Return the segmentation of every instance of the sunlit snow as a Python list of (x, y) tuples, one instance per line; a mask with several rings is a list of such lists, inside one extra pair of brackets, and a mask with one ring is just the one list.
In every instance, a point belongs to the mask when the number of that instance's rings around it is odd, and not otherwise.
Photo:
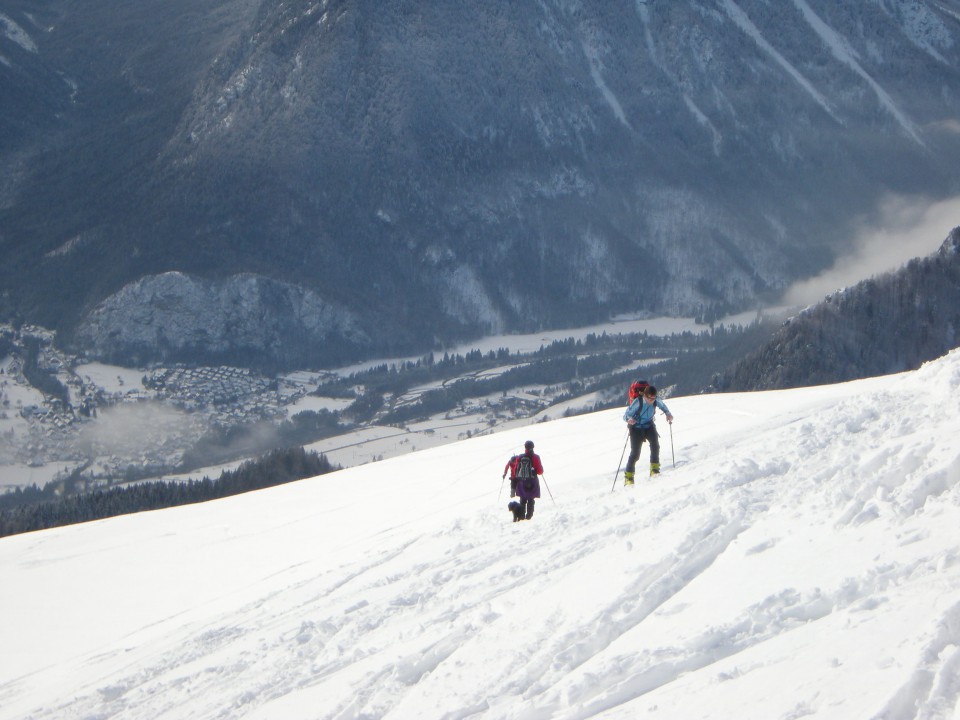
[[(0, 719), (387, 718), (737, 718), (955, 718), (960, 690), (960, 350), (948, 356), (904, 375), (788, 391), (666, 398), (676, 423), (660, 421), (664, 474), (628, 490), (613, 483), (626, 438), (620, 409), (505, 431), (227, 500), (0, 539)], [(501, 474), (505, 460), (529, 437), (544, 460), (546, 485), (532, 521), (512, 524)]]

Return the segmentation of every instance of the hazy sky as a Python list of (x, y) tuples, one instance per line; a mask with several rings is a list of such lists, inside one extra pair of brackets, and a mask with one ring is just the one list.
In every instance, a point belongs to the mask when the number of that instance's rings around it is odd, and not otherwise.
[(952, 229), (960, 224), (960, 197), (934, 202), (920, 198), (890, 197), (881, 204), (876, 222), (863, 222), (857, 232), (852, 254), (837, 260), (834, 266), (819, 276), (795, 284), (785, 293), (784, 302), (789, 305), (808, 305), (818, 302), (830, 293), (881, 273), (897, 269), (912, 258), (929, 255), (939, 247)]

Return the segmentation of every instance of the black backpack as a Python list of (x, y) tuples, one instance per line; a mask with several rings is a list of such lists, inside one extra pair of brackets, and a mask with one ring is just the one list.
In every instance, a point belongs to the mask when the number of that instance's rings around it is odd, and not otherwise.
[(534, 489), (535, 485), (536, 474), (532, 464), (532, 459), (528, 454), (523, 454), (518, 457), (516, 465), (516, 477), (518, 481), (523, 483), (524, 490), (531, 491)]

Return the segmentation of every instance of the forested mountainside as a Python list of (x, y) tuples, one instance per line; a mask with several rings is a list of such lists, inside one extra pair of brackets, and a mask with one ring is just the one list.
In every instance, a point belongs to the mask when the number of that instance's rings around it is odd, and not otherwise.
[(816, 273), (848, 250), (851, 220), (869, 214), (888, 192), (939, 198), (957, 195), (960, 103), (960, 1), (842, 3), (831, 0), (674, 0), (442, 3), (417, 0), (149, 0), (134, 3), (2, 0), (0, 4), (0, 313), (57, 329), (59, 343), (113, 361), (190, 360), (314, 365), (424, 348), (469, 334), (575, 326), (628, 310), (713, 316), (773, 299), (792, 281)]
[(715, 382), (715, 389), (726, 391), (777, 389), (832, 383), (917, 369), (923, 362), (940, 357), (960, 344), (960, 228), (955, 228), (936, 253), (928, 257), (913, 260), (900, 270), (879, 276), (839, 291), (785, 323), (768, 344), (738, 363)]

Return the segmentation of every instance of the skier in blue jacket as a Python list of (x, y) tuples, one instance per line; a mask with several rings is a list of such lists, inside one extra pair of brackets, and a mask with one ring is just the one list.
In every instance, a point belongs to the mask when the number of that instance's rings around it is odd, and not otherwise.
[(642, 395), (633, 400), (624, 415), (624, 419), (628, 424), (631, 451), (627, 461), (625, 473), (625, 486), (634, 485), (635, 466), (640, 454), (643, 441), (648, 439), (650, 446), (650, 476), (660, 473), (659, 452), (660, 448), (659, 437), (654, 420), (655, 411), (658, 407), (663, 411), (669, 424), (673, 422), (673, 416), (667, 407), (657, 396), (657, 389), (651, 385), (646, 387)]

